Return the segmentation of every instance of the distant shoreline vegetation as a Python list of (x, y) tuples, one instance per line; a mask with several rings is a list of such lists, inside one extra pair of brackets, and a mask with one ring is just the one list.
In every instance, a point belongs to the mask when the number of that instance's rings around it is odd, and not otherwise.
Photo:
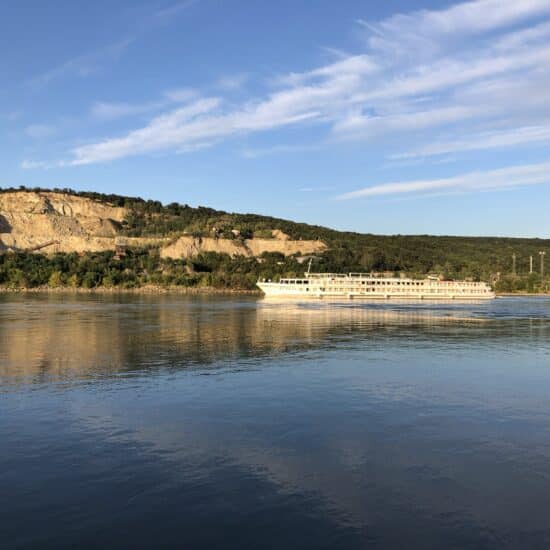
[[(205, 207), (173, 203), (164, 206), (161, 202), (135, 197), (60, 189), (30, 188), (0, 188), (0, 193), (27, 191), (62, 193), (128, 209), (128, 213), (120, 228), (120, 235), (130, 237), (176, 237), (183, 234), (233, 239), (266, 238), (276, 229), (296, 240), (321, 240), (329, 247), (324, 252), (316, 253), (312, 270), (322, 272), (388, 272), (398, 276), (402, 273), (415, 277), (437, 274), (449, 279), (482, 280), (491, 283), (497, 292), (507, 293), (520, 292), (527, 293), (547, 292), (550, 288), (550, 278), (542, 280), (538, 271), (528, 275), (529, 256), (534, 256), (537, 269), (540, 250), (550, 250), (550, 240), (500, 237), (465, 237), (418, 235), (395, 235), (387, 236), (338, 231), (324, 227), (253, 214), (229, 213)], [(129, 248), (125, 256), (117, 259), (113, 252), (59, 253), (48, 255), (18, 251), (0, 254), (0, 288), (112, 288), (135, 289), (147, 286), (198, 289), (240, 290), (253, 291), (258, 277), (273, 278), (302, 276), (306, 266), (295, 257), (276, 253), (264, 253), (259, 258), (235, 257), (212, 252), (203, 253), (193, 258), (176, 260), (161, 258), (157, 247), (143, 249)], [(512, 273), (512, 256), (515, 252), (518, 276)]]

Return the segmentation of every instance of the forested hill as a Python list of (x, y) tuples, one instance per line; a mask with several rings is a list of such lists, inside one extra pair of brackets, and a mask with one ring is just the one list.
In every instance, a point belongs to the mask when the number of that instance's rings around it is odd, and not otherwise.
[[(315, 271), (377, 271), (406, 272), (413, 276), (421, 276), (429, 273), (442, 275), (448, 278), (474, 278), (492, 282), (500, 274), (499, 290), (539, 290), (545, 286), (539, 275), (539, 251), (550, 250), (550, 240), (497, 237), (461, 237), (421, 235), (415, 236), (397, 235), (387, 236), (337, 231), (329, 228), (253, 214), (230, 213), (205, 207), (195, 207), (173, 203), (165, 205), (157, 201), (91, 192), (77, 192), (70, 189), (1, 189), (1, 193), (11, 193), (22, 190), (41, 193), (54, 192), (87, 199), (93, 202), (125, 209), (126, 215), (117, 230), (119, 235), (127, 237), (175, 238), (181, 235), (192, 235), (198, 238), (215, 235), (216, 239), (270, 239), (274, 230), (278, 230), (293, 240), (322, 241), (327, 247), (325, 251), (315, 254)], [(220, 254), (208, 253), (192, 259), (182, 259), (181, 273), (175, 278), (165, 277), (169, 284), (207, 284), (215, 286), (252, 288), (257, 276), (275, 277), (300, 273), (304, 269), (295, 257), (265, 252), (260, 262), (253, 258), (224, 257)], [(171, 260), (169, 268), (160, 258), (154, 267), (149, 259), (148, 268), (125, 266), (126, 272), (136, 270), (131, 285), (164, 281), (160, 275), (177, 271), (177, 261)], [(110, 261), (109, 253), (95, 254), (93, 285), (100, 285), (105, 277), (108, 282), (116, 281), (120, 263), (113, 267), (111, 275), (105, 275), (104, 271), (111, 269), (102, 264)], [(0, 284), (10, 280), (5, 262), (15, 262), (15, 256), (4, 254), (1, 261)], [(58, 279), (66, 281), (77, 267), (68, 264), (59, 269)], [(145, 252), (136, 250), (124, 258), (126, 263)], [(529, 275), (529, 256), (534, 257), (534, 273)], [(512, 254), (516, 255), (516, 277), (513, 272)], [(81, 269), (78, 277), (81, 284), (85, 274)], [(31, 260), (45, 262), (54, 261), (50, 258)], [(23, 262), (25, 254), (14, 254)], [(10, 265), (10, 269), (21, 269), (21, 266)], [(147, 257), (155, 256), (150, 249)]]

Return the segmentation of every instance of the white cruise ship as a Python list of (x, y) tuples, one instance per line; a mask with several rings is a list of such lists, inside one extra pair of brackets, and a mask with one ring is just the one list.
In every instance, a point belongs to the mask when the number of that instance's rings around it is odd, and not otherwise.
[(276, 282), (269, 280), (260, 280), (256, 285), (269, 297), (319, 298), (326, 297), (397, 299), (453, 300), (455, 299), (482, 300), (495, 298), (495, 294), (485, 282), (453, 281), (447, 281), (430, 277), (422, 280), (407, 278), (385, 278), (362, 273), (339, 274), (331, 273), (306, 273), (304, 278), (285, 278)]

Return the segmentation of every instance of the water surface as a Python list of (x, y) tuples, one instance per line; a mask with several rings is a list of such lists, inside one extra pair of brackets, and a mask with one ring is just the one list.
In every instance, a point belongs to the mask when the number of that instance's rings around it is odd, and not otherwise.
[(546, 298), (506, 298), (479, 304), (316, 302), (300, 304), (244, 298), (165, 296), (0, 295), (0, 548), (132, 547), (225, 548), (550, 548), (550, 300)]

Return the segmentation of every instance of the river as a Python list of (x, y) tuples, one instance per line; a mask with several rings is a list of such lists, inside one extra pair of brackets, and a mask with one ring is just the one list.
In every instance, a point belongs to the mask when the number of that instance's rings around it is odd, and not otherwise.
[(279, 303), (254, 297), (42, 294), (36, 295), (0, 295), (0, 548), (174, 548), (197, 549), (498, 548), (550, 548), (550, 297), (503, 298), (478, 304), (323, 302)]

